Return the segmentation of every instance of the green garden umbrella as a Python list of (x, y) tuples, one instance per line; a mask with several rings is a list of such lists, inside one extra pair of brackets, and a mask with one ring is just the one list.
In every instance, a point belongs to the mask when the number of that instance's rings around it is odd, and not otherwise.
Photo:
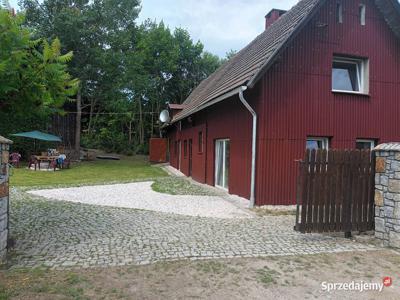
[(54, 142), (60, 142), (62, 141), (60, 137), (46, 133), (45, 133), (38, 131), (31, 131), (29, 132), (25, 132), (13, 134), (10, 134), (13, 136), (30, 138), (32, 139), (45, 141)]
[(29, 132), (24, 132), (13, 134), (11, 134), (11, 136), (22, 137), (34, 139), (34, 146), (36, 152), (36, 140), (46, 141), (51, 142), (60, 142), (62, 141), (60, 137), (50, 134), (41, 132), (39, 131), (31, 131)]

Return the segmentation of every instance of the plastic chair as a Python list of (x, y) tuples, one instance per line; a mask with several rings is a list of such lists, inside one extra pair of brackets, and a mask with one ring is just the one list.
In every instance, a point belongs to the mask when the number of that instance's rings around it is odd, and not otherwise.
[(10, 154), (10, 162), (14, 167), (19, 168), (19, 167), (21, 156), (19, 153), (15, 152)]
[[(37, 161), (36, 156), (32, 155), (31, 154), (28, 164), (28, 169), (30, 169), (32, 165), (34, 165), (35, 171), (36, 171), (38, 163), (38, 159)], [(39, 168), (40, 170), (40, 166), (39, 164)]]

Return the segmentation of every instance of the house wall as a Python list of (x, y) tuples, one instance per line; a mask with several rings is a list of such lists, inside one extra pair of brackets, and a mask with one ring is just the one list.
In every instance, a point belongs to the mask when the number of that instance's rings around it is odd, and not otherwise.
[[(303, 158), (307, 136), (331, 137), (330, 148), (354, 148), (356, 138), (372, 138), (383, 142), (400, 140), (400, 103), (400, 43), (388, 26), (372, 1), (343, 1), (343, 24), (336, 24), (335, 13), (336, 1), (327, 1), (321, 10), (289, 46), (274, 66), (263, 77), (259, 115), (259, 126), (257, 188), (256, 194), (257, 204), (295, 204), (296, 178), (298, 171), (298, 164), (295, 160)], [(370, 92), (368, 96), (331, 93), (331, 67), (334, 54), (350, 55), (369, 58), (370, 70)], [(361, 2), (367, 5), (367, 18), (365, 27), (359, 24), (358, 9)]]
[[(184, 157), (184, 140), (193, 139), (192, 178), (199, 182), (214, 186), (215, 139), (230, 139), (230, 158), (229, 181), (229, 193), (249, 198), (250, 194), (251, 149), (251, 132), (252, 120), (251, 115), (241, 103), (237, 95), (196, 114), (192, 115), (192, 122), (188, 123), (186, 120), (182, 122), (182, 131), (179, 130), (179, 125), (175, 124), (169, 129), (168, 136), (170, 140), (170, 162), (172, 166), (178, 169), (178, 164), (179, 149), (175, 152), (175, 142), (180, 140), (182, 157), (180, 170), (189, 177), (189, 157)], [(202, 154), (198, 151), (199, 147), (198, 135), (199, 131), (203, 132), (204, 146)], [(256, 95), (252, 95), (250, 99), (256, 99)], [(258, 91), (258, 88), (252, 92)]]
[[(330, 148), (355, 148), (356, 139), (361, 138), (375, 139), (381, 142), (400, 141), (400, 56), (400, 43), (388, 26), (373, 2), (369, 0), (362, 1), (343, 1), (343, 23), (337, 25), (335, 15), (336, 1), (328, 1), (281, 55), (273, 66), (253, 89), (246, 91), (245, 97), (258, 113), (257, 165), (256, 184), (256, 205), (287, 205), (296, 203), (296, 180), (298, 173), (298, 161), (304, 157), (307, 136), (330, 137)], [(170, 141), (192, 137), (195, 149), (197, 141), (197, 126), (203, 126), (207, 133), (207, 152), (200, 155), (194, 153), (193, 178), (201, 182), (214, 185), (214, 139), (219, 138), (231, 138), (231, 146), (230, 193), (249, 198), (250, 191), (251, 151), (251, 116), (240, 103), (236, 95), (192, 116), (193, 125), (183, 123), (181, 134), (175, 124), (169, 131)], [(331, 68), (334, 54), (350, 55), (369, 58), (370, 91), (368, 96), (331, 93)], [(358, 11), (360, 2), (367, 4), (366, 26), (360, 26)], [(187, 159), (182, 158), (181, 171), (187, 175), (188, 171)], [(175, 167), (179, 166), (171, 148), (171, 164)]]

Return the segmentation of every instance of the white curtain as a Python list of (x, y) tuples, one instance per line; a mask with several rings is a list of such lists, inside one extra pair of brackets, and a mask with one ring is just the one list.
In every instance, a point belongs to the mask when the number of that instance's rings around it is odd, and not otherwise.
[(222, 186), (223, 182), (223, 177), (222, 172), (223, 168), (223, 142), (219, 140), (216, 141), (215, 160), (215, 184), (219, 186)]

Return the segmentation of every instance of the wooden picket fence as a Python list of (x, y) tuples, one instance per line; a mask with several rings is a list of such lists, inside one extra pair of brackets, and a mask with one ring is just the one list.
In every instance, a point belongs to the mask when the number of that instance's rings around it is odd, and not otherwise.
[(357, 150), (306, 150), (304, 161), (300, 161), (300, 173), (298, 179), (297, 206), (296, 225), (294, 229), (303, 233), (310, 232), (337, 232), (368, 231), (374, 229), (374, 187), (375, 165), (374, 153), (368, 150), (361, 151)]

